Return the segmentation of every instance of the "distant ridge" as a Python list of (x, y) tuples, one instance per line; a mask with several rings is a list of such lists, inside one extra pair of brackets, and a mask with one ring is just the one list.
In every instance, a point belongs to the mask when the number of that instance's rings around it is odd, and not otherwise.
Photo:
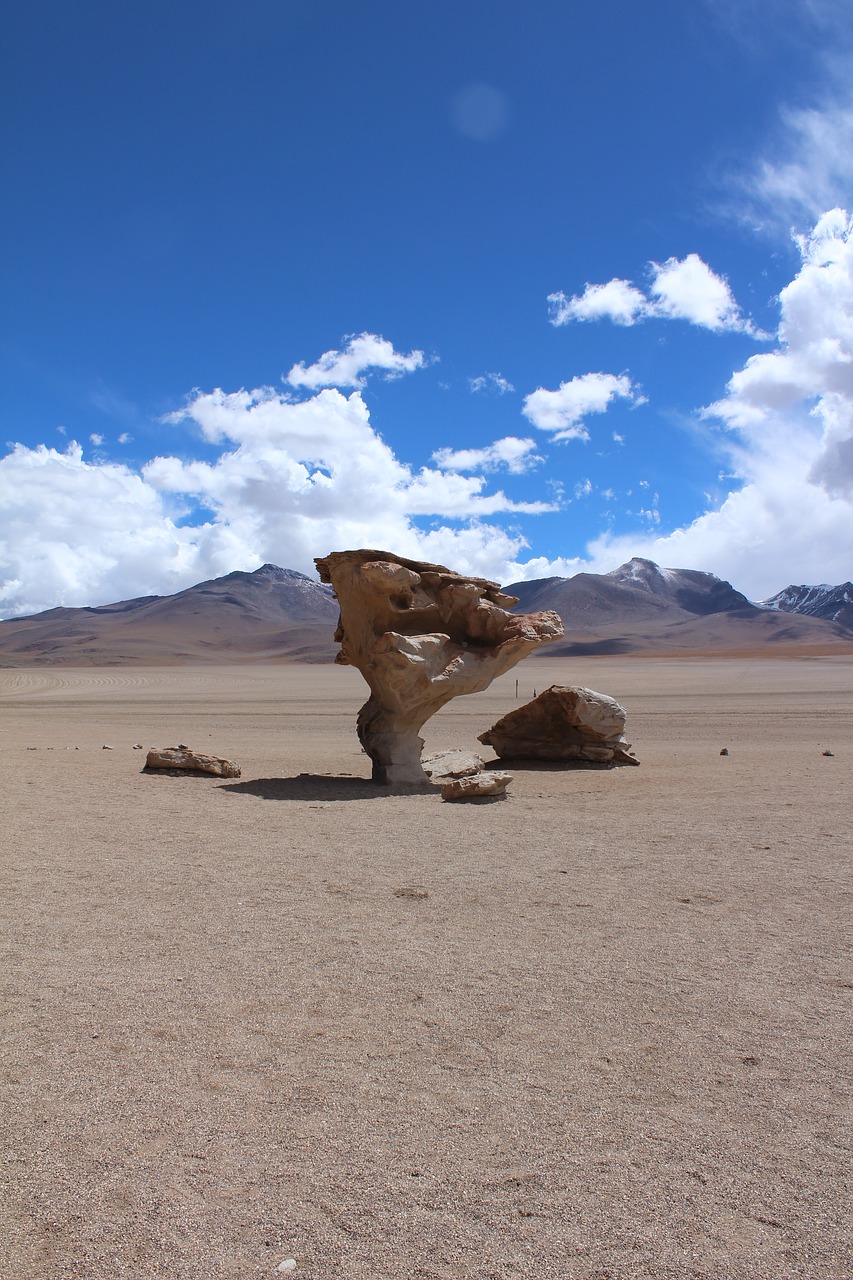
[(298, 572), (267, 563), (253, 572), (236, 571), (167, 597), (149, 596), (96, 607), (58, 608), (27, 617), (0, 621), (0, 662), (9, 665), (175, 665), (214, 662), (293, 661), (332, 662), (337, 649), (333, 635), (339, 611), (331, 588)]
[(793, 613), (830, 620), (853, 629), (853, 583), (848, 582), (835, 586), (824, 584), (817, 586), (789, 586), (772, 597), (762, 602), (763, 607)]
[[(337, 651), (334, 635), (339, 610), (331, 588), (297, 571), (266, 564), (253, 572), (236, 571), (169, 596), (149, 596), (93, 607), (57, 608), (27, 617), (0, 621), (0, 666), (195, 665), (205, 663), (332, 662)], [(647, 559), (635, 558), (609, 573), (556, 577), (512, 584), (504, 589), (519, 598), (518, 613), (554, 608), (564, 620), (565, 639), (541, 649), (541, 656), (632, 654), (649, 656), (853, 654), (853, 621), (849, 618), (851, 587), (790, 588), (758, 606), (725, 581), (701, 571), (662, 568)], [(831, 616), (806, 611), (801, 605), (835, 610)]]
[(702, 571), (662, 568), (650, 560), (635, 558), (605, 575), (581, 573), (569, 578), (553, 578), (513, 583), (504, 589), (519, 598), (518, 612), (554, 609), (564, 621), (565, 639), (542, 651), (550, 655), (646, 654), (809, 653), (853, 652), (853, 628), (832, 620), (782, 614), (780, 610), (754, 604), (728, 582)]

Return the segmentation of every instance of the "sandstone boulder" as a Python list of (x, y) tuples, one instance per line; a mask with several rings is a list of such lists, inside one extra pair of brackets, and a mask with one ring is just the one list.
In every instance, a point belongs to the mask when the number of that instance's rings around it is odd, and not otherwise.
[(586, 688), (554, 685), (529, 702), (510, 712), (479, 737), (479, 741), (492, 747), (499, 757), (581, 762), (639, 764), (638, 760), (629, 753), (630, 744), (624, 738), (626, 712), (614, 699)]
[(147, 754), (145, 769), (195, 772), (230, 778), (240, 777), (241, 769), (237, 764), (222, 758), (195, 752), (182, 745), (174, 748), (150, 749)]
[(380, 783), (423, 784), (429, 782), (421, 764), (421, 727), (440, 707), (457, 695), (480, 691), (539, 645), (563, 636), (562, 624), (556, 612), (518, 615), (507, 612), (518, 600), (502, 594), (497, 583), (457, 574), (442, 566), (414, 561), (385, 552), (364, 549), (332, 553), (315, 561), (321, 580), (333, 586), (341, 609), (336, 638), (341, 646), (336, 662), (357, 666), (370, 687), (371, 696), (358, 715), (357, 730), (362, 746), (373, 762), (373, 780)]

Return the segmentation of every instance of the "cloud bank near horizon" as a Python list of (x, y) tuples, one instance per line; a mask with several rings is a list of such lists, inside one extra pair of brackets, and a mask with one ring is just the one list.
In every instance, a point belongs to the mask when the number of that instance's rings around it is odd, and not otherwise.
[[(708, 569), (731, 580), (753, 598), (765, 598), (788, 583), (816, 584), (818, 578), (838, 584), (850, 578), (853, 558), (853, 219), (842, 209), (824, 213), (808, 236), (799, 238), (802, 267), (779, 295), (780, 318), (774, 350), (750, 356), (743, 368), (734, 372), (721, 399), (701, 410), (704, 420), (721, 422), (727, 435), (722, 444), (741, 487), (733, 490), (718, 508), (708, 511), (686, 527), (645, 539), (606, 536), (593, 541), (587, 549), (594, 560), (631, 553), (674, 565)], [(783, 567), (786, 583), (773, 588)]]
[[(438, 447), (429, 466), (416, 469), (395, 454), (374, 428), (362, 391), (367, 377), (416, 374), (427, 366), (421, 351), (402, 354), (379, 335), (361, 334), (309, 365), (293, 365), (285, 389), (196, 392), (169, 420), (193, 429), (216, 454), (213, 462), (158, 456), (136, 470), (118, 463), (88, 460), (76, 442), (65, 450), (17, 445), (0, 462), (0, 502), (5, 514), (0, 553), (0, 615), (13, 616), (60, 605), (97, 604), (149, 594), (168, 594), (209, 577), (270, 562), (312, 573), (314, 556), (335, 548), (374, 545), (502, 581), (607, 570), (637, 554), (669, 566), (705, 569), (728, 579), (753, 599), (769, 595), (791, 582), (842, 581), (850, 577), (853, 521), (853, 221), (839, 208), (826, 212), (800, 244), (801, 268), (779, 296), (779, 324), (772, 349), (753, 355), (731, 377), (720, 399), (696, 410), (702, 429), (714, 435), (734, 479), (727, 497), (681, 529), (599, 534), (576, 557), (535, 556), (535, 516), (556, 510), (553, 495), (522, 503), (489, 483), (488, 476), (538, 474), (546, 445), (581, 447), (591, 433), (590, 415), (604, 415), (614, 399), (640, 403), (639, 384), (628, 374), (588, 373), (526, 395), (522, 415), (543, 434), (541, 442), (511, 435), (475, 449)], [(704, 312), (707, 328), (745, 323), (734, 298), (718, 291)], [(615, 317), (620, 296), (627, 315), (635, 302), (619, 280), (598, 313)], [(697, 324), (698, 304), (679, 297), (668, 314)]]

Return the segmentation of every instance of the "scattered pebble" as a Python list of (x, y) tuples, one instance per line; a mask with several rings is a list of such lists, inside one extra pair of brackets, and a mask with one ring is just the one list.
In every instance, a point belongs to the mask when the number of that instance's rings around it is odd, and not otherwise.
[(113, 750), (114, 748), (112, 745), (108, 744), (103, 744), (102, 749), (103, 750)]
[(27, 749), (29, 751), (36, 751), (38, 747), (32, 746), (28, 746)]
[(833, 757), (834, 753), (830, 750), (827, 749), (822, 752), (822, 755), (828, 757)]
[(295, 1259), (291, 1258), (288, 1258), (279, 1263), (276, 1270), (280, 1273), (287, 1273), (295, 1270), (297, 1265)]
[(143, 750), (143, 744), (139, 743), (137, 743), (133, 745), (133, 750)]
[(729, 753), (728, 749), (724, 747), (720, 751), (720, 755), (723, 756), (727, 756), (730, 754)]

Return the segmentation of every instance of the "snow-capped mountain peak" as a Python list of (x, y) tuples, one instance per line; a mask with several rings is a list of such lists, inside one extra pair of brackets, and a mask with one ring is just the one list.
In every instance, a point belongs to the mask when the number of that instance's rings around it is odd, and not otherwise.
[(768, 599), (760, 602), (761, 607), (791, 613), (798, 613), (826, 619), (846, 625), (853, 625), (853, 583), (849, 582), (838, 585), (822, 584), (814, 586), (802, 585), (790, 585)]

